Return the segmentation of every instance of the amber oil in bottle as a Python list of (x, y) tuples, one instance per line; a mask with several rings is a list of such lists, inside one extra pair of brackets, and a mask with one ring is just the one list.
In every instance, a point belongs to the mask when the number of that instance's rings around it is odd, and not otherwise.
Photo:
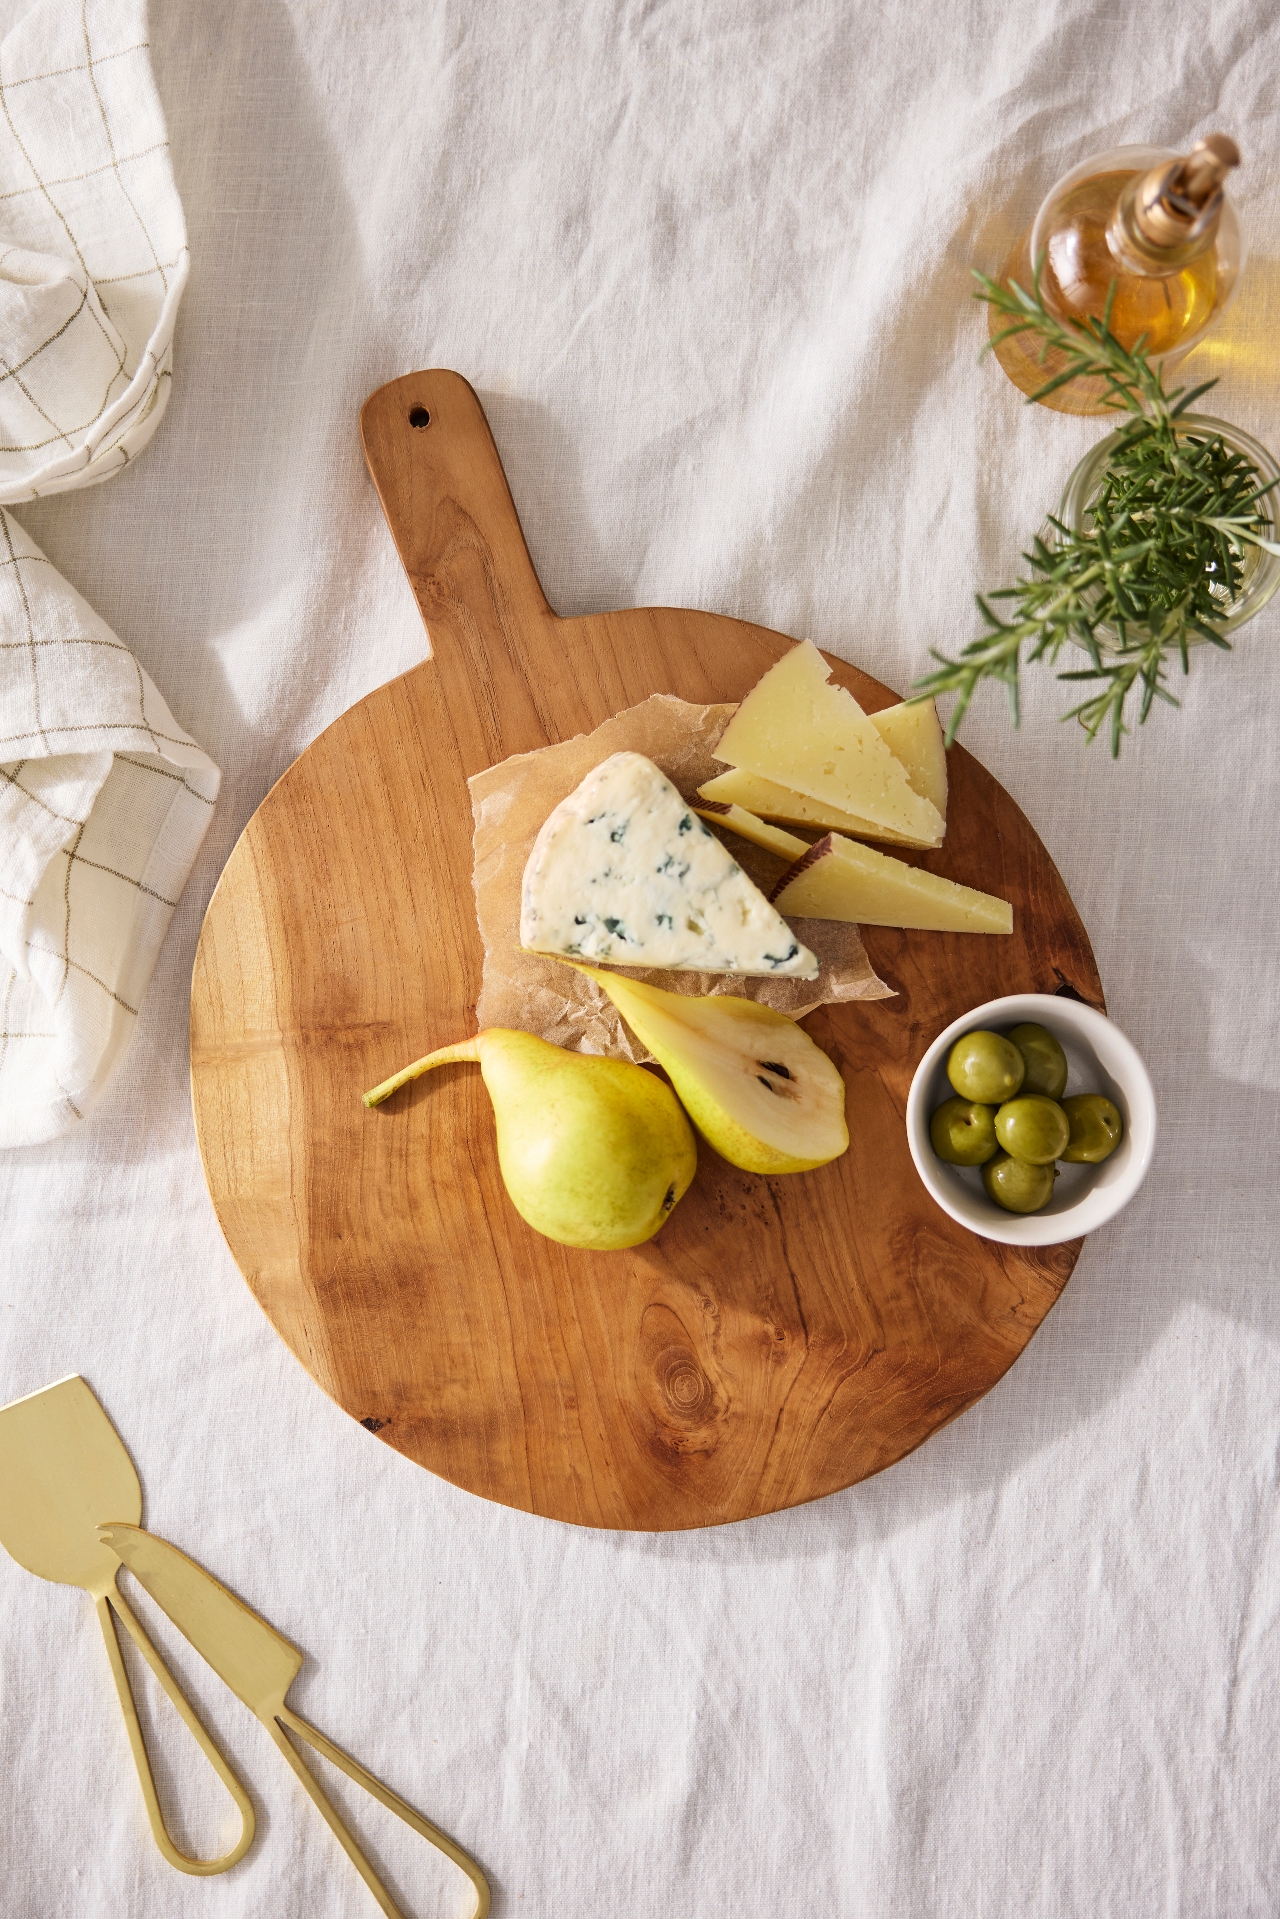
[[(1004, 264), (999, 278), (1031, 290), (1036, 260), (1041, 262), (1041, 292), (1045, 305), (1059, 320), (1102, 318), (1111, 296), (1111, 330), (1122, 345), (1131, 349), (1142, 337), (1152, 360), (1189, 350), (1224, 310), (1237, 283), (1244, 256), (1238, 225), (1221, 184), (1239, 157), (1232, 141), (1214, 134), (1183, 157), (1163, 148), (1123, 147), (1090, 159), (1058, 182)], [(1034, 336), (1024, 333), (995, 345), (995, 356), (1014, 384), (1030, 396), (1064, 364)], [(1042, 404), (1065, 413), (1104, 413), (1105, 383), (1075, 380), (1048, 395)], [(993, 340), (1009, 323), (1007, 316), (989, 307), (989, 328)]]

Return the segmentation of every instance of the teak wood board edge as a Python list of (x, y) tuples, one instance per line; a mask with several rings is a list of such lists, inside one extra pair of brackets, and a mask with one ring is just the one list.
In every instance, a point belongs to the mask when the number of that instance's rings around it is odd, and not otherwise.
[[(481, 958), (471, 879), (469, 775), (510, 755), (586, 731), (656, 691), (703, 703), (740, 699), (790, 643), (786, 636), (728, 617), (669, 608), (558, 618), (540, 590), (481, 403), (457, 373), (409, 374), (374, 393), (361, 415), (366, 459), (432, 642), (432, 657), (342, 714), (282, 776), (247, 825), (216, 888), (201, 934), (192, 989), (192, 1084), (198, 1139), (212, 1200), (236, 1261), (276, 1329), (325, 1390), (386, 1443), (461, 1487), (528, 1511), (597, 1527), (661, 1530), (720, 1523), (782, 1509), (852, 1484), (902, 1457), (988, 1390), (1016, 1359), (1069, 1278), (1080, 1242), (1036, 1251), (983, 1242), (949, 1220), (925, 1194), (908, 1156), (903, 1117), (913, 1068), (936, 1032), (970, 1007), (1005, 993), (1070, 991), (1101, 1008), (1102, 992), (1088, 939), (1054, 865), (1015, 803), (969, 754), (952, 748), (948, 839), (922, 866), (1014, 901), (1013, 937), (864, 931), (870, 958), (897, 998), (822, 1009), (803, 1023), (845, 1073), (853, 1146), (817, 1172), (766, 1180), (730, 1168), (702, 1143), (696, 1183), (657, 1238), (630, 1253), (591, 1255), (540, 1239), (514, 1214), (498, 1174), (491, 1109), (478, 1072), (463, 1066), (428, 1076), (370, 1114), (359, 1093), (410, 1059), (473, 1031)], [(836, 659), (834, 675), (871, 711), (898, 696)]]

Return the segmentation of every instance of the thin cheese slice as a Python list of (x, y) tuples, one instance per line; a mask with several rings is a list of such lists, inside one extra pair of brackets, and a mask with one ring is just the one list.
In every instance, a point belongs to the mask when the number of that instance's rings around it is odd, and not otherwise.
[(703, 802), (731, 804), (768, 819), (840, 832), (849, 835), (917, 848), (934, 848), (941, 839), (917, 840), (797, 793), (775, 782), (738, 768), (732, 768), (698, 788), (698, 796)]
[(770, 825), (739, 805), (714, 801), (695, 806), (694, 810), (703, 818), (714, 822), (761, 848), (790, 863), (802, 858), (809, 849), (809, 843), (777, 826)]
[(924, 701), (917, 704), (901, 703), (868, 716), (890, 751), (903, 767), (913, 790), (932, 804), (945, 822), (948, 793), (948, 776), (944, 736), (933, 701)]
[(799, 917), (827, 918), (864, 924), (935, 931), (1012, 934), (1013, 912), (1009, 902), (915, 868), (873, 849), (831, 834), (818, 842), (782, 876), (772, 894), (773, 904), (783, 913)]
[(937, 807), (912, 789), (906, 772), (852, 696), (829, 681), (829, 668), (811, 641), (797, 644), (771, 669), (742, 702), (715, 749), (716, 758), (920, 842), (937, 843), (946, 829)]
[(624, 751), (604, 760), (553, 810), (538, 833), (524, 872), (520, 932), (522, 946), (533, 951), (621, 966), (813, 979), (819, 964), (657, 766), (642, 754)]

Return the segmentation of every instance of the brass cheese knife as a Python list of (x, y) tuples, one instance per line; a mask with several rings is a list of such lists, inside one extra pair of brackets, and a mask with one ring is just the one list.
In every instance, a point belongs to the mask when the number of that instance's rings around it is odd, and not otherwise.
[(193, 1560), (173, 1546), (131, 1523), (115, 1522), (99, 1527), (98, 1537), (136, 1577), (177, 1628), (264, 1725), (364, 1879), (388, 1919), (404, 1917), (286, 1733), (286, 1729), (320, 1753), (454, 1862), (469, 1879), (477, 1896), (472, 1919), (485, 1919), (490, 1903), (489, 1885), (479, 1865), (457, 1844), (286, 1705), (284, 1697), (303, 1662), (303, 1654)]
[[(118, 1560), (100, 1542), (96, 1529), (111, 1514), (141, 1520), (142, 1491), (132, 1460), (102, 1407), (82, 1377), (72, 1376), (0, 1409), (0, 1543), (20, 1566), (46, 1580), (81, 1587), (93, 1596), (155, 1841), (168, 1862), (184, 1872), (204, 1875), (225, 1871), (245, 1854), (254, 1836), (255, 1814), (245, 1790), (201, 1723), (117, 1587)], [(120, 1650), (114, 1618), (122, 1623), (234, 1800), (243, 1821), (238, 1841), (228, 1853), (212, 1861), (188, 1857), (173, 1843), (165, 1827), (140, 1726)]]

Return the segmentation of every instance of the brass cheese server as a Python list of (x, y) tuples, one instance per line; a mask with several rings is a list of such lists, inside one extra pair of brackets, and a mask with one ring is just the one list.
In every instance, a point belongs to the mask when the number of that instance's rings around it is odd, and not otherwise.
[(469, 1878), (477, 1898), (471, 1919), (485, 1919), (490, 1905), (489, 1887), (482, 1869), (462, 1848), (286, 1705), (285, 1696), (305, 1656), (197, 1563), (175, 1547), (136, 1525), (115, 1522), (98, 1527), (98, 1537), (121, 1561), (224, 1682), (264, 1724), (389, 1919), (404, 1917), (288, 1736), (286, 1729), (326, 1758), (445, 1855)]

